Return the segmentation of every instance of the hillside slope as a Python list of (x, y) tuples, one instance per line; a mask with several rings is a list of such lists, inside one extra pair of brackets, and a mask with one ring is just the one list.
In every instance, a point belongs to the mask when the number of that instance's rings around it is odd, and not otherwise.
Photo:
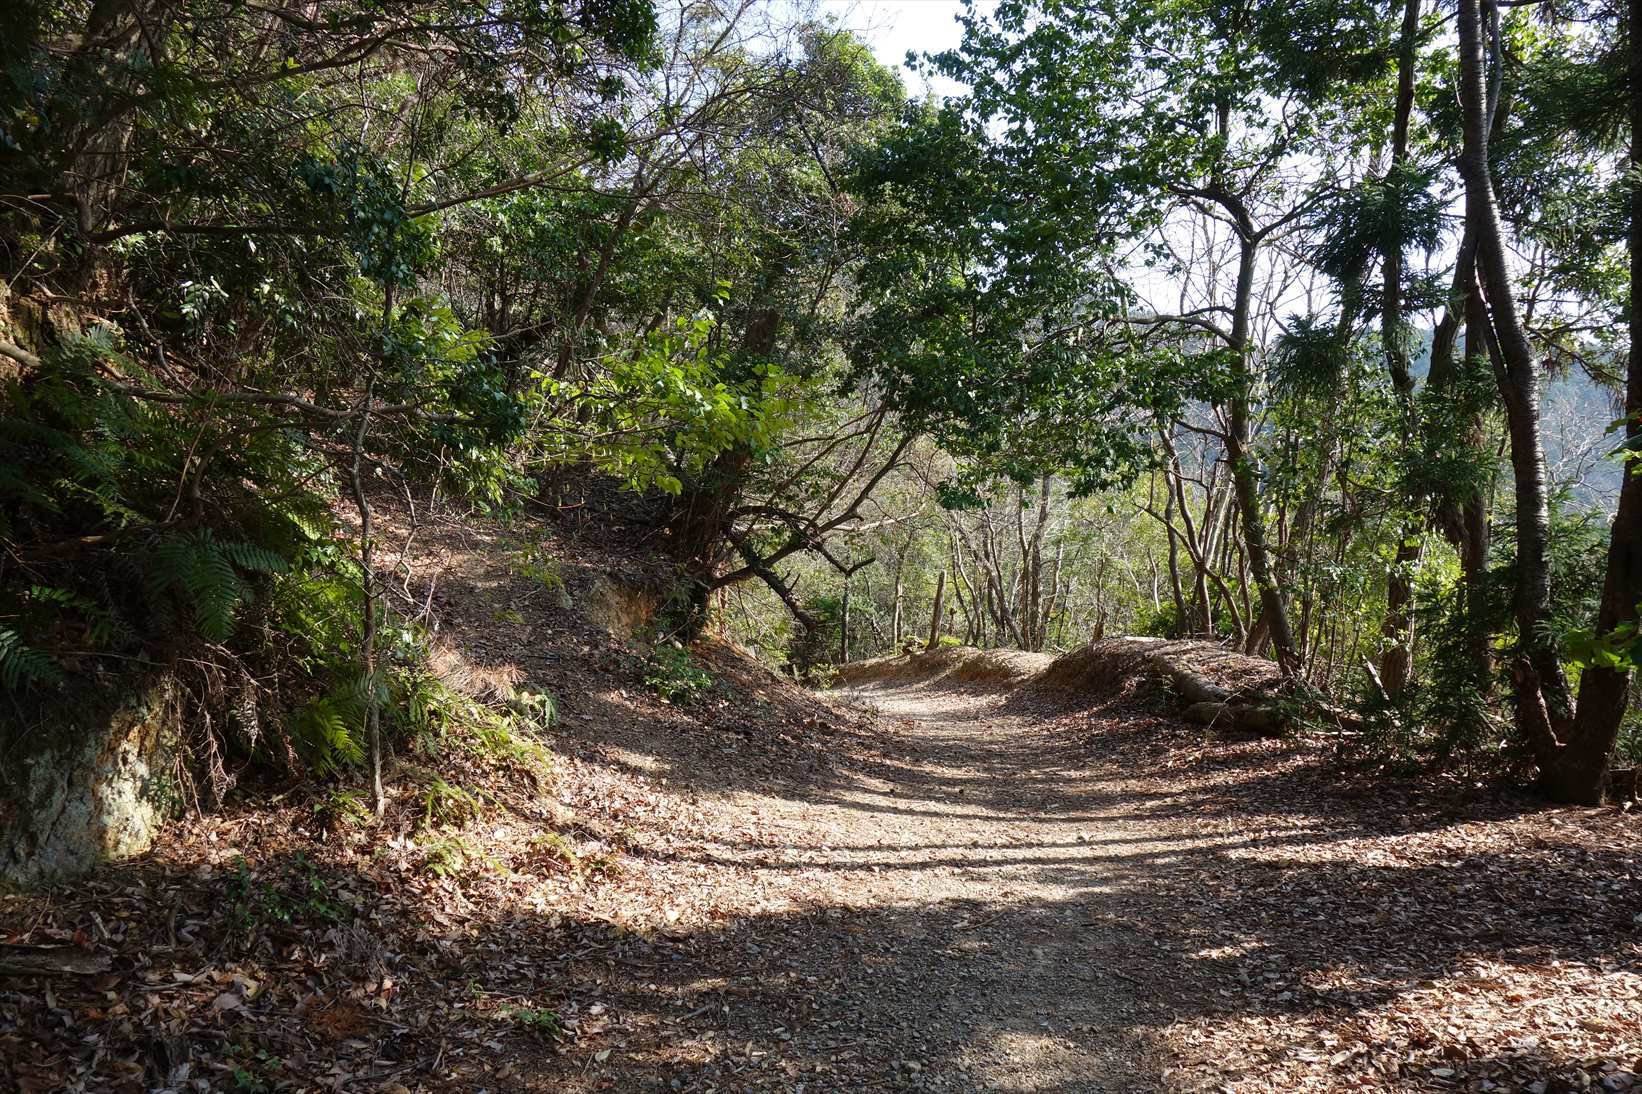
[(0, 1002), (0, 1086), (26, 1090), (210, 1088), (493, 1088), (582, 1069), (613, 1040), (599, 986), (612, 968), (685, 959), (722, 923), (781, 904), (755, 870), (702, 857), (761, 829), (741, 799), (836, 780), (838, 762), (871, 754), (873, 720), (835, 708), (721, 643), (704, 641), (687, 664), (711, 675), (699, 694), (665, 703), (645, 678), (669, 674), (646, 654), (660, 573), (643, 548), (615, 548), (625, 531), (597, 521), (594, 536), (563, 526), (543, 540), (455, 517), (425, 521), (383, 498), (381, 567), (397, 610), (433, 631), (433, 666), (447, 683), (490, 709), (537, 714), (543, 694), (558, 708), (552, 724), (508, 738), (461, 728), (399, 755), (388, 769), (388, 812), (379, 828), (363, 817), (360, 799), (339, 787), (249, 787), (220, 811), (172, 822), (152, 852), (74, 883), (0, 897), (0, 974), (8, 975)]
[[(647, 657), (642, 637), (657, 573), (630, 529), (563, 529), (546, 543), (463, 522), (411, 523), (392, 511), (385, 522), (404, 549), (385, 560), (406, 605), (425, 605), (445, 678), (487, 702), (531, 709), (534, 692), (556, 695), (561, 718), (522, 743), (450, 731), (437, 748), (399, 757), (382, 826), (350, 821), (333, 794), (274, 789), (171, 826), (154, 853), (69, 886), (0, 898), (0, 1083), (19, 1090), (679, 1091), (1541, 1090), (1634, 1089), (1642, 1072), (1642, 982), (1633, 916), (1642, 885), (1636, 820), (1609, 810), (1547, 810), (1490, 792), (1456, 793), (1336, 766), (1315, 742), (1204, 732), (1130, 671), (1091, 677), (1087, 660), (950, 651), (859, 669), (845, 692), (809, 695), (723, 644), (703, 642), (688, 664), (712, 675), (693, 697), (661, 702), (653, 680), (679, 681), (676, 659)], [(1044, 688), (1057, 671), (1082, 686)]]

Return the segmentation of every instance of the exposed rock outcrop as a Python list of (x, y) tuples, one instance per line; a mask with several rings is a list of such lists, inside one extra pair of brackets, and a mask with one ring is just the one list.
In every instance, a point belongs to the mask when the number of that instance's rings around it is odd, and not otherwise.
[(33, 717), (22, 717), (0, 735), (7, 758), (0, 780), (0, 883), (26, 885), (79, 872), (101, 863), (138, 854), (149, 849), (162, 822), (182, 804), (176, 776), (183, 733), (178, 687), (173, 676), (164, 673), (136, 684), (100, 690), (93, 699), (61, 698)]

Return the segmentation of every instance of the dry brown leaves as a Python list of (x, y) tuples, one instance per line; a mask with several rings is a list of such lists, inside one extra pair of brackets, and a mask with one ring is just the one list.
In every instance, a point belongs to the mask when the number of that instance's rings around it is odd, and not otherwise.
[[(556, 764), (548, 778), (452, 749), (403, 767), (382, 827), (325, 826), (300, 793), (177, 824), (151, 856), (66, 887), (0, 898), (0, 1086), (24, 1091), (537, 1089), (840, 1090), (878, 1087), (979, 1089), (932, 985), (961, 981), (972, 955), (993, 953), (999, 969), (1070, 923), (1107, 949), (1112, 965), (1068, 970), (1070, 979), (1143, 1002), (1116, 1027), (1067, 1032), (1096, 1045), (1144, 1038), (1167, 1052), (1167, 1070), (1130, 1076), (1134, 1088), (1276, 1091), (1377, 1089), (1507, 1091), (1628, 1090), (1642, 1071), (1642, 880), (1635, 819), (1612, 810), (1547, 810), (1505, 793), (1342, 772), (1315, 743), (1212, 739), (1122, 695), (1091, 711), (1032, 697), (1014, 707), (1017, 768), (1037, 780), (1005, 801), (1005, 814), (1082, 807), (1140, 849), (1076, 906), (1035, 905), (1004, 885), (971, 906), (861, 908), (845, 874), (788, 862), (797, 843), (824, 858), (832, 849), (769, 802), (828, 802), (913, 775), (919, 737), (836, 711), (720, 647), (702, 651), (725, 686), (683, 710), (646, 695), (633, 650), (509, 577), (502, 543), (450, 526), (425, 532), (407, 563), (423, 582), (406, 598), (440, 605), (444, 635), (476, 674), (555, 694), (565, 718), (550, 736)], [(485, 807), (457, 830), (419, 830), (427, 773), (482, 795)], [(966, 790), (928, 783), (938, 822), (1008, 790), (977, 768)], [(930, 870), (985, 871), (987, 853), (950, 831)], [(1047, 846), (1043, 871), (1082, 868), (1064, 847)], [(1094, 773), (1092, 788), (1055, 783), (1054, 771)], [(854, 849), (894, 869), (898, 850)], [(1030, 942), (1013, 932), (1037, 915)], [(505, 608), (527, 622), (495, 622)]]

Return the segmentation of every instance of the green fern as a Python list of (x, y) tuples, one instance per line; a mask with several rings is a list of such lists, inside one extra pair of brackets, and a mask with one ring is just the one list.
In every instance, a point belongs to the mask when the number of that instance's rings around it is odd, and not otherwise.
[[(347, 678), (325, 695), (309, 703), (297, 718), (297, 737), (316, 775), (324, 776), (360, 763), (365, 759), (364, 726), (367, 709), (367, 685), (363, 674)], [(384, 690), (379, 681), (377, 702), (382, 703)]]
[[(0, 460), (0, 497), (9, 497), (52, 512), (60, 511), (56, 500), (40, 489), (13, 464)], [(0, 432), (11, 432), (19, 423), (16, 418), (0, 418)]]
[(286, 560), (274, 551), (253, 544), (232, 542), (220, 544), (219, 550), (242, 570), (253, 573), (268, 575), (282, 573), (287, 569)]
[(366, 797), (361, 791), (346, 789), (335, 789), (314, 805), (314, 813), (329, 826), (339, 826), (345, 824), (363, 824), (371, 819), (372, 812)]
[(471, 791), (436, 777), (424, 788), (422, 817), (419, 829), (423, 831), (436, 828), (460, 829), (481, 816), (485, 806), (485, 797), (482, 792)]
[(309, 702), (297, 719), (297, 734), (315, 774), (322, 777), (361, 762), (364, 757), (364, 750), (356, 731), (357, 726), (329, 695)]
[(203, 637), (212, 642), (223, 642), (232, 631), (236, 611), (251, 591), (239, 572), (276, 573), (285, 570), (285, 561), (272, 551), (245, 543), (219, 543), (209, 529), (199, 529), (164, 541), (150, 552), (149, 589), (156, 597), (175, 590), (182, 593), (193, 603), (196, 626)]
[(59, 614), (76, 613), (84, 619), (92, 642), (97, 646), (108, 647), (129, 637), (131, 632), (119, 618), (106, 606), (85, 596), (60, 587), (33, 585), (26, 590), (22, 598), (25, 605), (44, 606), (49, 605)]
[(56, 685), (62, 683), (63, 675), (61, 669), (50, 656), (26, 645), (15, 631), (0, 628), (0, 691), (16, 694), (38, 684)]

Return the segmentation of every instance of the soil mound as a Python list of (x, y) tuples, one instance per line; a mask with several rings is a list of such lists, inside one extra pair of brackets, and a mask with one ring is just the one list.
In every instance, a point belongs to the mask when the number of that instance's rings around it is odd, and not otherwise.
[(838, 684), (844, 688), (895, 683), (916, 683), (966, 687), (984, 690), (1010, 690), (1039, 675), (1056, 661), (1055, 655), (1011, 650), (983, 650), (970, 647), (944, 647), (933, 650), (877, 658), (840, 666)]
[[(1059, 657), (1029, 685), (1035, 690), (1072, 691), (1098, 696), (1125, 689), (1136, 683), (1157, 683), (1178, 673), (1188, 673), (1218, 690), (1217, 699), (1260, 696), (1273, 692), (1282, 680), (1276, 663), (1234, 651), (1213, 642), (1201, 640), (1172, 640), (1136, 637), (1118, 637), (1093, 643)], [(1185, 696), (1192, 699), (1212, 697), (1207, 694)]]
[(1103, 640), (1061, 656), (1022, 689), (1020, 699), (1079, 703), (1139, 693), (1168, 698), (1182, 705), (1182, 717), (1202, 724), (1261, 733), (1278, 733), (1285, 725), (1285, 715), (1278, 702), (1287, 687), (1275, 662), (1247, 655), (1209, 641), (1126, 637)]

